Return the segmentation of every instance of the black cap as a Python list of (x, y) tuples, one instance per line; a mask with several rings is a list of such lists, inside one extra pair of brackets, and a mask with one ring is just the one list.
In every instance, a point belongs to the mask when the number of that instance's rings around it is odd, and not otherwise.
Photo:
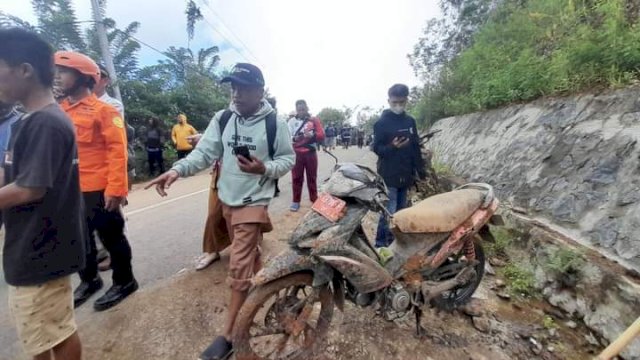
[(110, 75), (105, 65), (101, 63), (98, 63), (98, 66), (100, 70), (101, 76), (104, 78), (110, 78)]
[(246, 63), (238, 63), (233, 67), (231, 74), (225, 77), (221, 81), (221, 83), (230, 82), (244, 85), (255, 86), (265, 86), (264, 78), (260, 69), (254, 65)]

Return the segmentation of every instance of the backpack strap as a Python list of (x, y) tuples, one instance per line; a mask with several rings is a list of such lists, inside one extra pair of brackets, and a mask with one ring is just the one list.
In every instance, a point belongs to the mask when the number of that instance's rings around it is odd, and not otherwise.
[(227, 109), (226, 109), (221, 116), (220, 121), (219, 119), (220, 125), (220, 135), (221, 137), (223, 133), (225, 128), (233, 113), (231, 110)]
[(275, 111), (269, 113), (265, 121), (266, 131), (268, 145), (269, 157), (273, 160), (275, 154), (275, 150), (274, 145), (276, 136), (277, 128), (277, 115)]

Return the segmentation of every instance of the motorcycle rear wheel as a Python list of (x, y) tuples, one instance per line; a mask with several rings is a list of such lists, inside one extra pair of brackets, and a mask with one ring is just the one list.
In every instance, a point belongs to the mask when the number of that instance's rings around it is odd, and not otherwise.
[(451, 310), (463, 305), (469, 301), (483, 279), (485, 266), (485, 256), (483, 248), (479, 242), (474, 242), (475, 258), (478, 262), (474, 267), (476, 274), (473, 280), (462, 286), (456, 288), (444, 293), (432, 300), (434, 305), (440, 309)]
[(313, 276), (308, 273), (296, 273), (252, 289), (239, 313), (235, 323), (233, 335), (233, 344), (236, 360), (279, 359), (306, 359), (326, 337), (333, 314), (334, 305), (332, 292), (328, 284), (316, 289), (312, 288)]

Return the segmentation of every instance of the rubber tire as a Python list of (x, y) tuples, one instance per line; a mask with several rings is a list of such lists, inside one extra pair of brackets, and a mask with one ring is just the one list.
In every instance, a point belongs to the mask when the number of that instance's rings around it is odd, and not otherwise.
[(485, 266), (485, 254), (482, 246), (479, 242), (475, 241), (474, 244), (476, 259), (480, 262), (475, 268), (478, 276), (476, 278), (465, 293), (461, 297), (457, 298), (452, 302), (443, 298), (440, 296), (434, 299), (433, 302), (438, 308), (452, 310), (468, 302), (475, 292), (483, 279)]
[[(289, 275), (266, 284), (252, 289), (241, 309), (236, 319), (233, 334), (233, 343), (236, 360), (254, 360), (261, 359), (258, 355), (254, 353), (249, 342), (249, 332), (255, 316), (261, 307), (261, 305), (275, 293), (290, 286), (301, 285), (311, 286), (313, 281), (313, 275), (309, 273), (304, 273), (300, 272)], [(309, 351), (290, 359), (305, 359), (309, 357), (309, 353), (313, 352), (319, 343), (325, 339), (333, 316), (334, 304), (333, 294), (328, 284), (320, 292), (321, 311), (316, 328), (317, 336)]]

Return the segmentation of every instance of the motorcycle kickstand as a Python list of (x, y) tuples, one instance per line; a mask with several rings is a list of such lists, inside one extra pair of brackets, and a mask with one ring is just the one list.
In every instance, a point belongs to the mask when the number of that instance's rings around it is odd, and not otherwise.
[(427, 332), (425, 328), (421, 326), (422, 311), (419, 307), (415, 307), (414, 310), (416, 325), (416, 335), (418, 338), (423, 337), (427, 335)]
[(429, 334), (425, 328), (421, 324), (421, 320), (423, 312), (419, 307), (415, 307), (414, 309), (416, 325), (416, 338), (427, 338), (431, 339), (437, 343), (444, 344), (442, 345), (446, 345), (449, 343), (442, 337), (438, 336), (434, 334)]

